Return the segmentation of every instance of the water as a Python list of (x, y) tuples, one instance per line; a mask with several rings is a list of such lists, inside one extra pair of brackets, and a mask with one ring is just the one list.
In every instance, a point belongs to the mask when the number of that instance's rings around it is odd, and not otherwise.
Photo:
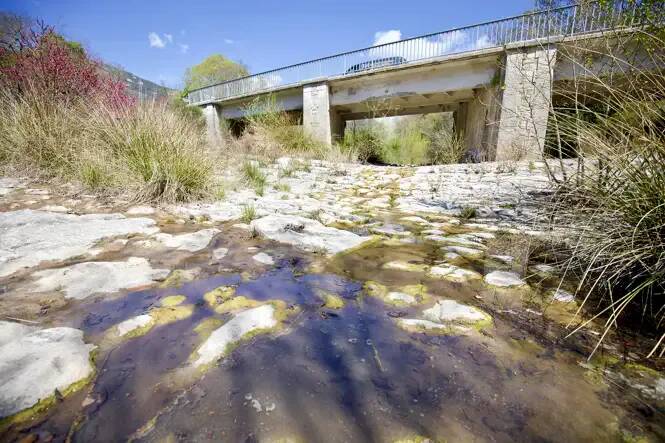
[[(278, 267), (268, 271), (250, 262), (252, 252), (237, 252), (231, 258), (246, 274), (208, 267), (202, 278), (179, 287), (138, 291), (119, 298), (102, 298), (95, 302), (82, 302), (58, 316), (59, 322), (83, 329), (88, 340), (101, 345), (95, 360), (98, 375), (88, 388), (64, 399), (40, 421), (4, 436), (9, 440), (29, 434), (70, 441), (208, 441), (385, 442), (422, 436), (445, 441), (622, 441), (622, 432), (662, 439), (662, 410), (644, 407), (643, 401), (594, 379), (579, 362), (584, 360), (581, 347), (552, 338), (560, 336), (560, 324), (544, 317), (535, 319), (519, 314), (540, 298), (538, 290), (489, 290), (481, 283), (456, 283), (429, 280), (423, 274), (381, 269), (381, 264), (391, 260), (409, 260), (432, 264), (441, 258), (438, 247), (423, 243), (405, 245), (379, 243), (329, 261), (255, 239), (224, 238), (223, 244), (241, 251), (256, 245), (278, 257)], [(237, 284), (237, 294), (257, 300), (279, 299), (300, 308), (300, 313), (286, 320), (286, 328), (276, 335), (261, 335), (244, 344), (202, 376), (188, 381), (177, 377), (178, 371), (203, 340), (194, 328), (211, 317), (225, 322), (231, 314), (218, 315), (201, 299), (204, 293), (221, 285)], [(481, 307), (494, 316), (494, 327), (464, 336), (441, 336), (409, 333), (398, 328), (394, 317), (419, 315), (424, 306), (391, 307), (361, 291), (363, 281), (374, 280), (391, 287), (423, 283), (433, 295)], [(148, 334), (110, 346), (104, 340), (106, 330), (123, 320), (145, 312), (166, 295), (185, 294), (185, 304), (195, 305), (194, 313), (186, 319), (152, 329)], [(343, 297), (346, 306), (340, 310), (324, 309), (316, 290), (322, 289)], [(468, 269), (483, 267), (480, 262), (466, 262)]]

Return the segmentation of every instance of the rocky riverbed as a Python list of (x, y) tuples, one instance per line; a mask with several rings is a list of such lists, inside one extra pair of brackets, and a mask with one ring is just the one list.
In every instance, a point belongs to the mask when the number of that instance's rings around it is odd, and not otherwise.
[(225, 197), (214, 201), (156, 207), (91, 195), (72, 186), (43, 184), (14, 178), (0, 178), (0, 439), (27, 441), (387, 441), (658, 441), (664, 439), (665, 377), (642, 360), (646, 338), (611, 336), (591, 360), (586, 360), (603, 327), (594, 321), (570, 338), (567, 334), (586, 314), (578, 311), (574, 282), (562, 281), (546, 260), (526, 260), (523, 245), (566, 233), (548, 230), (538, 210), (551, 191), (547, 172), (561, 175), (561, 165), (538, 162), (406, 167), (331, 164), (283, 158), (272, 164), (256, 164), (267, 177), (263, 189), (252, 189), (229, 172)]

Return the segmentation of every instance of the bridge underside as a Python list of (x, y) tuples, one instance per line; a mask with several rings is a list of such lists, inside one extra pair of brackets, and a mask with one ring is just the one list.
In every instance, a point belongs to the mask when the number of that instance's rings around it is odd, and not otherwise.
[[(439, 112), (453, 112), (455, 116), (455, 129), (463, 136), (468, 150), (475, 150), (483, 159), (539, 158), (543, 149), (553, 74), (551, 70), (556, 52), (555, 48), (534, 47), (508, 51), (490, 51), (465, 58), (381, 71), (311, 83), (277, 91), (272, 94), (279, 108), (286, 111), (301, 112), (304, 128), (314, 137), (329, 144), (342, 137), (346, 121), (370, 118)], [(248, 105), (256, 95), (207, 105), (208, 121), (214, 124), (214, 118), (241, 119), (250, 112)], [(209, 131), (210, 137), (215, 137), (214, 131)]]

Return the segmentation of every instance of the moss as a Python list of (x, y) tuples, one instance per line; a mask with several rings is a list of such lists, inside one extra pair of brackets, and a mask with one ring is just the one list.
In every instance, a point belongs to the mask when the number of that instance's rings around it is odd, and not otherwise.
[(150, 315), (154, 320), (157, 325), (161, 325), (177, 321), (191, 316), (194, 310), (194, 305), (180, 305), (182, 306), (162, 307), (155, 308), (150, 311)]
[(342, 297), (339, 296), (332, 293), (326, 292), (323, 296), (324, 303), (324, 307), (331, 309), (341, 309), (344, 307), (345, 303)]
[(192, 273), (184, 270), (174, 270), (160, 285), (161, 288), (180, 286), (187, 281), (192, 280)]
[(159, 301), (163, 307), (170, 307), (177, 306), (183, 303), (186, 299), (187, 298), (183, 295), (173, 295), (165, 297)]
[(367, 294), (371, 296), (383, 298), (387, 294), (388, 290), (386, 286), (374, 281), (366, 281), (363, 285), (363, 289)]
[(200, 322), (194, 329), (194, 333), (195, 331), (203, 341), (210, 336), (215, 330), (222, 326), (224, 322), (218, 318), (210, 317)]
[(204, 294), (203, 298), (208, 304), (212, 308), (232, 298), (235, 294), (236, 288), (233, 286), (221, 286), (217, 288)]
[(222, 314), (256, 307), (261, 305), (262, 303), (252, 299), (247, 298), (243, 296), (237, 296), (227, 300), (215, 307), (215, 312)]
[(623, 366), (624, 370), (631, 373), (636, 373), (640, 375), (645, 376), (656, 378), (660, 378), (663, 377), (663, 374), (656, 370), (638, 363), (628, 363)]
[(431, 299), (431, 295), (427, 291), (427, 287), (422, 284), (416, 284), (412, 285), (407, 285), (400, 288), (399, 291), (415, 297), (418, 303), (425, 303)]

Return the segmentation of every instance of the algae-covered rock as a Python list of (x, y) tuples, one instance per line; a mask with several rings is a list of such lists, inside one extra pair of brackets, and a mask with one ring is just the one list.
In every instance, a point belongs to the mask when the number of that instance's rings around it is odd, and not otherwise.
[(175, 287), (180, 286), (186, 282), (192, 280), (196, 278), (200, 272), (200, 268), (195, 268), (193, 269), (185, 270), (179, 269), (175, 270), (169, 274), (167, 278), (161, 283), (160, 287), (166, 288), (167, 287)]
[(204, 294), (203, 298), (211, 308), (214, 308), (220, 304), (234, 297), (236, 290), (235, 286), (224, 285), (217, 288)]
[(278, 318), (276, 314), (276, 308), (270, 304), (265, 304), (260, 306), (248, 309), (235, 314), (233, 318), (213, 332), (206, 340), (195, 352), (192, 365), (195, 367), (201, 367), (212, 363), (228, 354), (238, 342), (252, 337), (258, 334), (267, 332), (274, 328), (278, 325)]
[(156, 326), (167, 324), (184, 319), (192, 315), (194, 309), (194, 305), (180, 305), (184, 300), (184, 296), (169, 296), (174, 298), (165, 297), (168, 304), (150, 309), (147, 313), (131, 318), (120, 323), (113, 328), (111, 337), (126, 337), (124, 338), (138, 337), (144, 335)]
[(261, 302), (241, 296), (236, 296), (232, 298), (227, 300), (215, 307), (215, 312), (222, 314), (232, 312), (243, 310), (261, 305)]
[(438, 302), (432, 307), (423, 311), (423, 319), (406, 318), (397, 320), (398, 326), (410, 332), (420, 332), (438, 334), (452, 335), (463, 334), (492, 325), (492, 319), (490, 315), (477, 308), (459, 303), (453, 300), (443, 300)]
[(10, 322), (0, 321), (0, 427), (4, 418), (12, 416), (19, 421), (25, 417), (15, 415), (25, 410), (37, 412), (34, 408), (43, 409), (54, 403), (56, 390), (63, 396), (75, 390), (91, 378), (95, 370), (89, 358), (95, 346), (84, 342), (82, 331), (67, 327), (44, 329), (19, 325)]
[(388, 288), (380, 283), (372, 281), (366, 281), (363, 285), (363, 289), (368, 295), (376, 297), (383, 298), (388, 292)]
[(479, 279), (483, 276), (472, 270), (465, 269), (454, 265), (446, 264), (439, 264), (439, 265), (431, 267), (427, 273), (427, 277), (438, 279), (444, 279), (456, 282), (465, 282), (470, 280)]
[(404, 261), (399, 261), (390, 261), (383, 264), (382, 267), (383, 269), (396, 270), (411, 272), (423, 273), (427, 271), (428, 267), (424, 264), (418, 263), (412, 263)]
[(160, 304), (165, 307), (170, 307), (177, 306), (183, 303), (186, 299), (187, 298), (183, 295), (173, 295), (162, 298), (160, 301)]
[(322, 298), (324, 307), (330, 309), (342, 309), (345, 305), (344, 299), (337, 295), (327, 291), (319, 290), (317, 295)]

